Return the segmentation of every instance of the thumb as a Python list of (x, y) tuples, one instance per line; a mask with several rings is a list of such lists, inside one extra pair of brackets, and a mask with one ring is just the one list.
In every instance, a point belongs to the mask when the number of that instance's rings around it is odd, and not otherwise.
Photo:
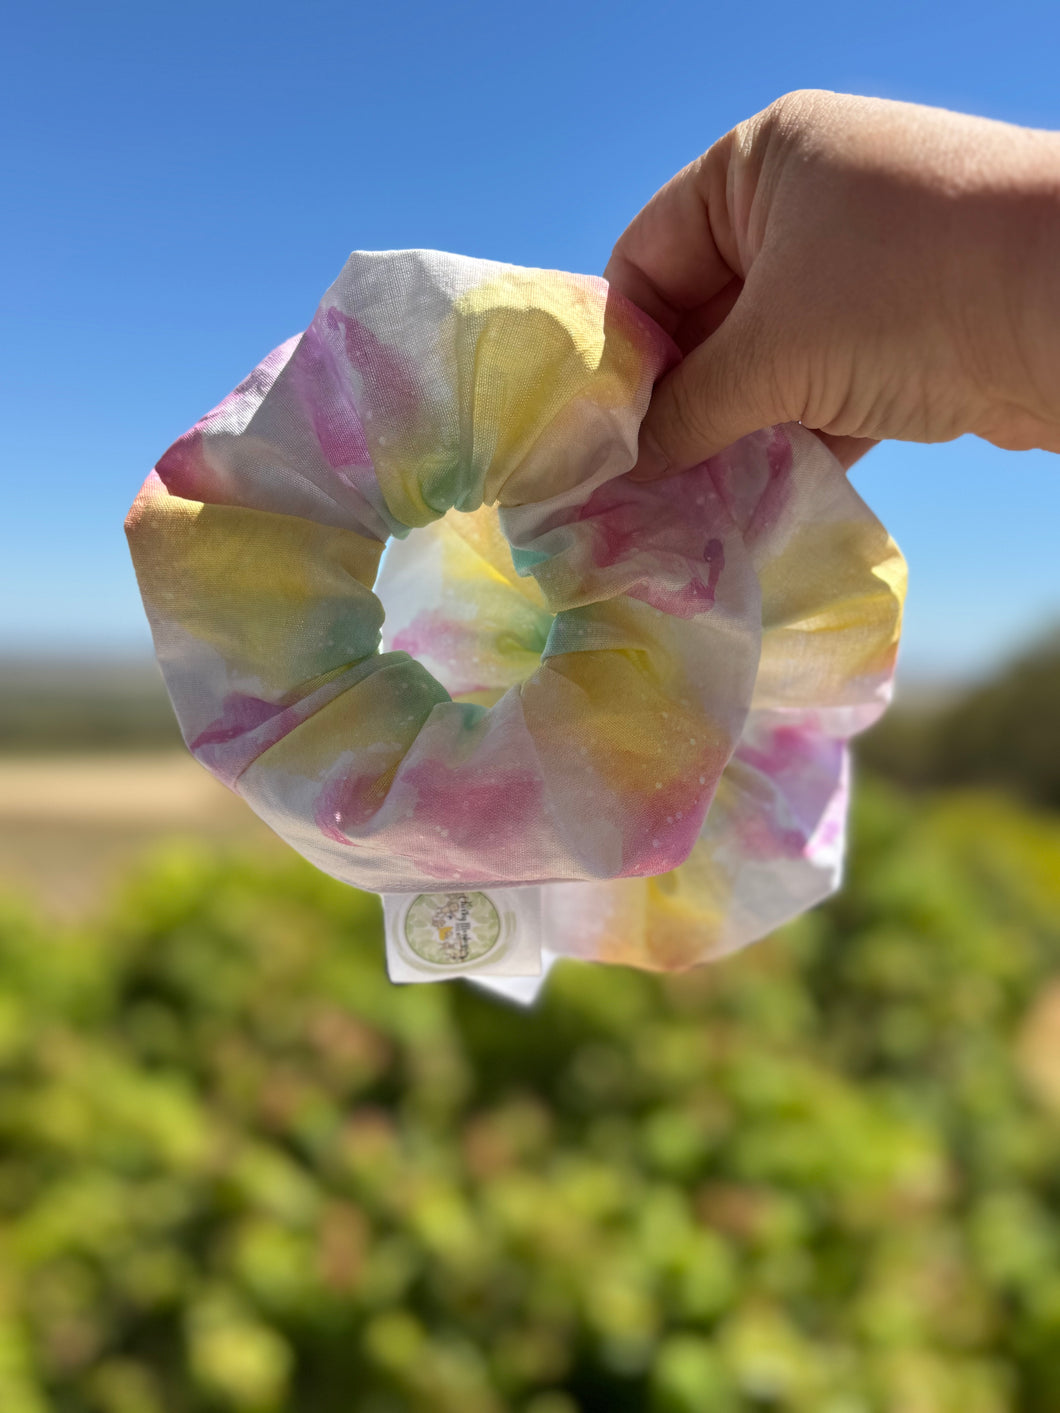
[(754, 430), (798, 416), (782, 405), (778, 392), (776, 329), (768, 336), (750, 302), (743, 296), (714, 333), (686, 356), (655, 389), (641, 431), (638, 461), (631, 474), (634, 480), (651, 481), (698, 464)]

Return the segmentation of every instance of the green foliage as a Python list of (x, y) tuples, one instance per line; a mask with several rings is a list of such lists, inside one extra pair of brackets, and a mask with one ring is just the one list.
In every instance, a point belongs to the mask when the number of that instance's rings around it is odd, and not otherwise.
[(553, 973), (542, 1005), (524, 1014), (460, 984), (391, 988), (383, 972), (377, 903), (292, 861), (287, 866), (171, 851), (138, 877), (104, 923), (58, 937), (12, 906), (0, 920), (0, 1402), (3, 1413), (606, 1413), (1004, 1413), (1054, 1413), (1060, 1377), (1060, 1039), (1051, 1025), (1060, 966), (1060, 824), (983, 797), (918, 806), (865, 783), (848, 888), (835, 902), (739, 957), (671, 979), (569, 963)]

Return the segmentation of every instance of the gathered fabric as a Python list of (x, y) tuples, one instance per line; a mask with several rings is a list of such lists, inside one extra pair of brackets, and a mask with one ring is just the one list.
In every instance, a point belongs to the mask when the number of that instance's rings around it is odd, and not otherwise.
[(890, 694), (906, 575), (899, 551), (820, 440), (796, 424), (756, 433), (687, 473), (648, 485), (628, 478), (653, 383), (679, 356), (666, 333), (599, 279), (424, 251), (352, 254), (306, 331), (271, 353), (232, 394), (168, 450), (148, 477), (127, 520), (130, 547), (166, 683), (190, 751), (313, 864), (354, 886), (388, 894), (540, 884), (550, 951), (656, 969), (684, 968), (753, 940), (831, 892), (841, 877), (851, 737), (881, 715)]

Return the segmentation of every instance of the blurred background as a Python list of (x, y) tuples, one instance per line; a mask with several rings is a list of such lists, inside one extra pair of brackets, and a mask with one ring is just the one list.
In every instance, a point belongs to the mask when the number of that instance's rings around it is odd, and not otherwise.
[(392, 989), (384, 975), (377, 903), (310, 870), (184, 754), (157, 674), (120, 528), (125, 510), (158, 455), (274, 346), (304, 326), (350, 249), (428, 246), (532, 265), (600, 271), (619, 232), (658, 186), (728, 128), (792, 87), (823, 87), (933, 103), (1035, 126), (1060, 127), (1059, 16), (1047, 3), (710, 6), (690, 3), (387, 4), (43, 3), (7, 15), (0, 58), (5, 216), (0, 226), (2, 477), (0, 636), (0, 1410), (4, 1413), (625, 1413), (1001, 1413), (1060, 1409), (1060, 490), (1055, 458), (974, 443), (877, 448), (853, 478), (908, 555), (911, 586), (896, 708), (861, 744), (849, 879), (840, 897), (740, 956), (675, 980), (565, 963), (525, 1015), (459, 984)]

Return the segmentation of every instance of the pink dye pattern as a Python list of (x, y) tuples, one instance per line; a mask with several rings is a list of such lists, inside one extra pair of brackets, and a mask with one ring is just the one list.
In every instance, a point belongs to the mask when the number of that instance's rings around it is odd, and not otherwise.
[[(300, 341), (295, 337), (276, 348), (220, 403), (204, 415), (194, 427), (180, 437), (162, 456), (155, 469), (170, 494), (207, 503), (217, 502), (216, 484), (220, 473), (208, 463), (205, 453), (205, 438), (207, 433), (214, 436), (239, 435), (235, 429), (243, 419), (240, 414), (248, 403), (253, 412), (259, 407)], [(211, 424), (229, 421), (234, 429), (230, 433)]]
[(234, 693), (224, 697), (221, 716), (195, 738), (190, 747), (193, 752), (203, 746), (226, 743), (247, 732), (255, 729), (284, 710), (283, 705), (239, 693)]
[(660, 325), (630, 300), (614, 291), (601, 279), (594, 279), (592, 284), (606, 288), (605, 328), (610, 337), (617, 333), (625, 336), (634, 347), (643, 350), (650, 363), (654, 381), (680, 362), (682, 355), (679, 347)]
[[(666, 481), (665, 492), (621, 478), (602, 484), (578, 513), (578, 521), (593, 521), (592, 559), (597, 566), (606, 567), (634, 560), (648, 552), (661, 562), (687, 572), (687, 582), (676, 589), (657, 584), (656, 573), (634, 583), (625, 592), (675, 617), (690, 618), (708, 611), (714, 604), (717, 585), (725, 564), (723, 541), (715, 535), (709, 535), (709, 528), (717, 521), (718, 497), (703, 466)], [(699, 566), (706, 565), (705, 579)]]
[(746, 820), (740, 832), (742, 842), (752, 856), (769, 857), (779, 854), (785, 857), (796, 857), (803, 854), (820, 821), (822, 811), (834, 793), (840, 775), (844, 743), (821, 735), (809, 727), (780, 727), (769, 733), (768, 744), (761, 749), (744, 742), (734, 755), (767, 778), (784, 800), (792, 814), (803, 823), (803, 829), (781, 829), (770, 816), (758, 815)]
[[(705, 463), (714, 486), (749, 543), (776, 523), (792, 491), (793, 452), (789, 436), (782, 427), (774, 427), (743, 438)], [(765, 473), (765, 482), (760, 490), (750, 491), (762, 483), (752, 469), (755, 462)]]
[(686, 861), (700, 833), (725, 763), (724, 757), (718, 759), (716, 754), (703, 757), (689, 769), (687, 776), (673, 782), (671, 788), (645, 801), (641, 799), (631, 806), (630, 815), (639, 817), (640, 825), (632, 838), (629, 830), (620, 877), (638, 877), (670, 871)]
[(492, 684), (479, 681), (470, 660), (479, 644), (480, 634), (473, 624), (453, 619), (441, 609), (426, 609), (417, 614), (409, 624), (395, 635), (391, 644), (393, 650), (406, 652), (419, 659), (426, 658), (441, 671), (441, 684), (452, 694), (488, 690)]
[(768, 732), (768, 746), (759, 748), (748, 743), (741, 744), (735, 753), (739, 758), (771, 778), (796, 777), (805, 773), (808, 768), (818, 768), (826, 758), (830, 758), (842, 750), (840, 742), (822, 736), (818, 730), (808, 726), (781, 726)]
[(206, 461), (202, 426), (201, 422), (181, 436), (162, 456), (156, 466), (156, 472), (170, 494), (180, 498), (208, 502), (216, 474)]
[[(516, 769), (501, 770), (487, 775), (478, 767), (451, 768), (439, 761), (429, 760), (406, 769), (399, 774), (402, 791), (409, 787), (415, 791), (417, 831), (423, 844), (421, 864), (430, 875), (454, 879), (471, 876), (503, 882), (519, 874), (518, 860), (525, 852), (527, 822), (541, 816), (541, 782), (528, 771)], [(332, 841), (356, 848), (357, 840), (348, 836), (369, 824), (386, 797), (379, 774), (333, 779), (326, 784), (318, 799), (314, 814), (316, 826)], [(445, 870), (438, 872), (440, 858), (446, 858)]]
[(780, 827), (767, 808), (755, 801), (753, 806), (754, 812), (738, 818), (735, 834), (741, 849), (748, 859), (759, 863), (776, 859), (798, 859), (806, 856), (810, 835), (801, 829)]
[(438, 859), (445, 857), (448, 877), (466, 876), (469, 868), (476, 877), (501, 882), (522, 876), (524, 861), (532, 852), (527, 843), (528, 834), (544, 813), (541, 778), (526, 768), (484, 767), (476, 763), (454, 767), (434, 759), (424, 760), (401, 773), (402, 787), (412, 787), (416, 793), (416, 817), (438, 854), (426, 860), (433, 873), (438, 871)]
[(334, 316), (337, 311), (331, 309), (318, 313), (307, 330), (291, 363), (290, 372), (291, 383), (308, 414), (318, 443), (328, 465), (333, 469), (355, 466), (371, 468), (370, 454), (347, 374), (344, 352), (335, 347), (336, 337), (341, 341), (341, 332)]
[(301, 704), (286, 706), (234, 692), (223, 700), (221, 716), (189, 743), (189, 748), (201, 763), (224, 783), (234, 788), (239, 776), (266, 750), (292, 731), (306, 717)]
[(361, 377), (367, 410), (382, 418), (384, 423), (406, 429), (419, 417), (422, 397), (409, 369), (396, 350), (381, 342), (375, 334), (354, 317), (335, 307), (329, 307), (324, 315), (328, 329), (342, 329), (346, 358)]
[(833, 848), (840, 840), (845, 830), (846, 791), (843, 791), (843, 815), (827, 818), (815, 834), (812, 841), (815, 849), (827, 850)]
[(781, 427), (769, 428), (766, 455), (769, 472), (769, 480), (746, 532), (746, 538), (749, 542), (772, 527), (778, 519), (789, 498), (791, 474), (793, 467), (793, 454), (790, 440)]

